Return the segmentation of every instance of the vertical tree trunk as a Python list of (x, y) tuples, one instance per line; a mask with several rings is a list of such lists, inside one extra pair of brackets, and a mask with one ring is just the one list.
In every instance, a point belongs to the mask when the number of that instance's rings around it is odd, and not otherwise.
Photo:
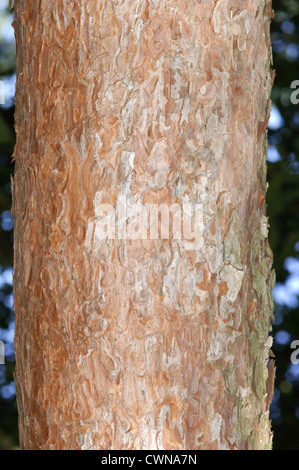
[[(14, 289), (16, 320), (16, 377), (21, 446), (26, 449), (270, 449), (272, 440), (269, 410), (273, 378), (267, 369), (272, 311), (272, 259), (267, 240), (267, 219), (265, 215), (267, 128), (271, 87), (269, 29), (272, 10), (270, 0), (110, 0), (52, 1), (15, 0), (15, 27), (17, 42), (16, 144), (13, 201), (15, 229), (15, 266)], [(101, 203), (116, 207), (125, 200), (127, 204), (202, 205), (202, 243), (195, 249), (187, 249), (183, 242), (172, 237), (154, 239), (101, 238)]]

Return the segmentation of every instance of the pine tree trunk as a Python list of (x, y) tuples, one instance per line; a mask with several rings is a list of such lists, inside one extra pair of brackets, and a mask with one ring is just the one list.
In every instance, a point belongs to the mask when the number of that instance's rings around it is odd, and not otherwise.
[[(269, 412), (273, 383), (273, 366), (268, 367), (272, 313), (272, 255), (268, 245), (265, 209), (267, 134), (271, 85), (269, 30), (272, 11), (270, 0), (119, 0), (41, 1), (15, 0), (15, 27), (17, 42), (16, 142), (13, 205), (15, 229), (15, 273), (14, 277), (16, 378), (21, 446), (25, 449), (271, 449), (272, 437)], [(187, 203), (201, 208), (201, 242), (192, 250), (171, 232), (167, 239), (158, 226), (158, 238), (148, 236), (127, 238), (118, 236), (102, 238), (103, 221), (102, 204), (119, 209), (118, 203), (175, 206), (181, 208)]]

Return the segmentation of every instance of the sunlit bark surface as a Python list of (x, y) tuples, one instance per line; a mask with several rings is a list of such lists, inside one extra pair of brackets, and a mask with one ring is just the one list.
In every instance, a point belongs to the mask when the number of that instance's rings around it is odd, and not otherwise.
[[(15, 0), (15, 27), (18, 49), (16, 108), (17, 145), (15, 150), (16, 168), (13, 186), (13, 209), (15, 228), (15, 258), (14, 297), (16, 317), (16, 378), (21, 446), (26, 449), (271, 449), (271, 426), (269, 420), (269, 404), (272, 395), (273, 373), (268, 374), (269, 336), (272, 314), (272, 257), (267, 240), (267, 219), (265, 214), (267, 129), (271, 86), (269, 32), (271, 9), (269, 0), (55, 0)], [(197, 249), (187, 250), (181, 240), (170, 239), (100, 240), (99, 204), (114, 206), (125, 198), (128, 204), (201, 204), (203, 208), (203, 241)]]

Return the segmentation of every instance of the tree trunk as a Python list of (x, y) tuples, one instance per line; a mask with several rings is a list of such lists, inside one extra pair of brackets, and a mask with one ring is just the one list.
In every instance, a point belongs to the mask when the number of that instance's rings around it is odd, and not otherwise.
[[(267, 240), (267, 220), (265, 212), (267, 133), (271, 85), (269, 28), (272, 11), (270, 0), (115, 0), (47, 1), (15, 0), (15, 27), (17, 41), (16, 144), (13, 207), (15, 230), (15, 272), (14, 276), (16, 379), (21, 448), (26, 449), (271, 449), (272, 439), (269, 406), (272, 397), (273, 373), (268, 373), (273, 287), (272, 257)], [(151, 219), (144, 232), (143, 219), (129, 217), (134, 203), (139, 207), (178, 210), (157, 225)], [(200, 220), (192, 222), (194, 238), (171, 228), (176, 215), (183, 217), (188, 207), (200, 209)]]

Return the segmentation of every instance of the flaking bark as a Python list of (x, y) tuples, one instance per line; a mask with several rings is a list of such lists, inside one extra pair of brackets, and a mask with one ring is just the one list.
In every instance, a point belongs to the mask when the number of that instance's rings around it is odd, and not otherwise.
[[(269, 28), (272, 11), (269, 0), (107, 0), (55, 1), (17, 0), (15, 7), (15, 27), (17, 43), (16, 144), (15, 155), (16, 165), (13, 188), (13, 208), (15, 228), (14, 296), (16, 319), (15, 345), (17, 395), (21, 446), (25, 449), (270, 449), (272, 437), (269, 414), (274, 373), (267, 385), (272, 311), (272, 258), (267, 239), (267, 220), (265, 212), (267, 135), (271, 88)], [(175, 240), (120, 240), (100, 241), (97, 237), (97, 203), (115, 204), (124, 193), (131, 202), (176, 204), (202, 202), (204, 209), (204, 249), (187, 251)]]

